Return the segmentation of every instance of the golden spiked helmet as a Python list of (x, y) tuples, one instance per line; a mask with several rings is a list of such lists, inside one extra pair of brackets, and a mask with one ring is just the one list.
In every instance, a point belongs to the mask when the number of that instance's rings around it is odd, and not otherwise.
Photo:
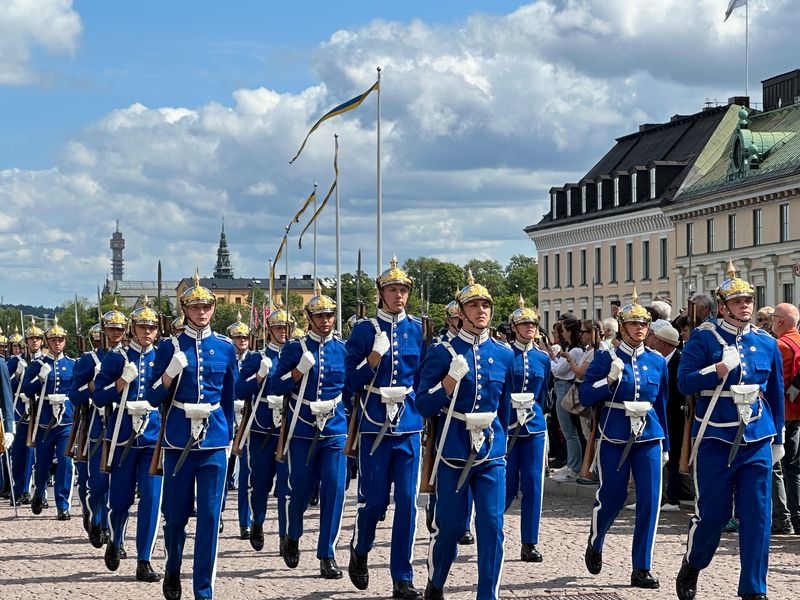
[(31, 338), (43, 338), (44, 334), (43, 330), (36, 325), (34, 317), (31, 317), (31, 322), (30, 326), (26, 329), (24, 333), (26, 339)]
[(23, 336), (19, 333), (19, 331), (18, 327), (15, 327), (15, 333), (10, 336), (9, 337), (8, 341), (12, 344), (21, 344), (24, 340)]
[(459, 305), (463, 306), (467, 303), (474, 300), (486, 300), (493, 305), (493, 299), (487, 288), (482, 285), (475, 282), (471, 269), (468, 269), (467, 286), (461, 289), (457, 295), (456, 299)]
[(457, 302), (455, 300), (451, 300), (445, 307), (445, 317), (460, 317), (459, 307)]
[(8, 343), (8, 339), (3, 333), (2, 328), (0, 328), (0, 345), (7, 345)]
[(411, 289), (413, 285), (413, 281), (411, 278), (405, 271), (398, 267), (398, 262), (396, 256), (393, 256), (390, 262), (390, 268), (382, 273), (376, 280), (376, 283), (379, 290), (389, 285), (404, 285)]
[(333, 299), (326, 295), (322, 294), (318, 280), (315, 285), (315, 295), (307, 302), (305, 309), (308, 314), (313, 316), (314, 315), (328, 313), (334, 313), (336, 310), (336, 304)]
[(250, 335), (250, 329), (248, 325), (242, 322), (242, 317), (241, 312), (237, 312), (237, 321), (228, 326), (227, 331), (227, 336), (232, 337), (242, 336), (246, 337)]
[(91, 340), (98, 341), (102, 338), (102, 328), (100, 324), (95, 324), (91, 326), (88, 332), (88, 335)]
[(102, 319), (104, 328), (110, 328), (125, 329), (128, 323), (128, 319), (122, 312), (118, 310), (118, 306), (116, 298), (114, 298), (112, 309), (104, 314), (103, 315)]
[(524, 323), (530, 323), (539, 324), (539, 316), (535, 308), (525, 307), (524, 300), (520, 294), (518, 301), (518, 307), (509, 317), (509, 323), (513, 326)]
[(186, 306), (197, 304), (213, 305), (216, 301), (215, 295), (208, 289), (200, 285), (198, 271), (196, 270), (193, 279), (193, 285), (185, 290), (181, 297), (181, 305)]
[(631, 303), (627, 304), (621, 308), (617, 315), (617, 319), (620, 325), (631, 322), (650, 323), (652, 318), (649, 312), (642, 306), (638, 302), (638, 295), (635, 286), (631, 295)]
[(729, 261), (726, 276), (727, 277), (716, 290), (717, 301), (722, 304), (732, 299), (742, 297), (746, 297), (755, 298), (755, 290), (749, 282), (737, 277), (735, 268), (731, 259)]
[(132, 325), (148, 325), (157, 327), (159, 323), (159, 318), (157, 313), (150, 307), (147, 295), (145, 294), (142, 300), (141, 305), (132, 312), (130, 317)]
[(44, 335), (45, 339), (56, 338), (60, 337), (65, 339), (67, 336), (67, 331), (63, 327), (59, 325), (57, 317), (54, 317), (53, 324), (45, 330)]
[(267, 319), (269, 327), (283, 327), (294, 326), (295, 319), (283, 308), (275, 308), (270, 314)]
[(185, 315), (181, 314), (173, 320), (171, 326), (173, 331), (181, 331), (186, 328), (184, 316)]

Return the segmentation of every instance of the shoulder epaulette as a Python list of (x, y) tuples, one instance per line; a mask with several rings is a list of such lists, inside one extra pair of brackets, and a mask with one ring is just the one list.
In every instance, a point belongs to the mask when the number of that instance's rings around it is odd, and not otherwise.
[(228, 337), (225, 335), (215, 332), (213, 332), (213, 334), (216, 338), (227, 342), (231, 344), (232, 346), (233, 342), (232, 339)]
[(695, 328), (695, 329), (707, 331), (712, 331), (716, 330), (716, 324), (712, 322), (708, 321), (705, 321)]

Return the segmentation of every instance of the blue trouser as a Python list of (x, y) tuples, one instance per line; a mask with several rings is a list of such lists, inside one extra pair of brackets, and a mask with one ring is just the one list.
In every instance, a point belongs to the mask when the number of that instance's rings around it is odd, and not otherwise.
[(49, 472), (53, 459), (57, 457), (57, 468), (55, 476), (54, 494), (57, 508), (64, 510), (69, 509), (73, 472), (73, 460), (64, 455), (66, 449), (69, 436), (70, 425), (60, 425), (52, 428), (46, 437), (44, 428), (38, 428), (36, 435), (35, 486), (35, 497), (45, 498)]
[(544, 464), (545, 432), (519, 437), (507, 457), (505, 510), (507, 511), (520, 489), (523, 497), (520, 504), (521, 513), (520, 530), (522, 544), (537, 544), (539, 539), (539, 530), (541, 517), (544, 482)]
[(164, 517), (164, 537), (166, 553), (165, 571), (169, 574), (180, 573), (186, 534), (186, 528), (194, 503), (196, 485), (197, 493), (196, 505), (197, 515), (193, 569), (193, 590), (196, 598), (209, 598), (213, 596), (213, 587), (216, 571), (218, 533), (227, 462), (225, 449), (190, 451), (180, 471), (175, 475), (175, 467), (181, 453), (181, 449), (166, 449), (164, 453), (164, 467), (162, 513)]
[(316, 483), (320, 484), (320, 525), (317, 549), (317, 559), (334, 558), (334, 550), (339, 535), (345, 495), (346, 458), (344, 454), (345, 435), (326, 438), (320, 438), (316, 446), (314, 455), (310, 463), (306, 466), (306, 459), (312, 440), (304, 438), (291, 438), (287, 455), (288, 475), (287, 511), (287, 537), (298, 541), (303, 533), (303, 515), (308, 505)]
[(162, 486), (162, 476), (150, 476), (149, 469), (154, 450), (152, 447), (132, 447), (123, 463), (119, 464), (122, 448), (118, 446), (119, 457), (115, 456), (109, 480), (109, 510), (108, 517), (111, 539), (116, 547), (120, 548), (123, 544), (130, 509), (134, 503), (137, 484), (140, 494), (137, 510), (137, 525), (136, 538), (137, 560), (149, 561), (156, 541)]
[(726, 463), (732, 445), (715, 439), (702, 439), (695, 462), (694, 477), (697, 493), (695, 514), (692, 518), (688, 538), (686, 558), (691, 565), (698, 569), (704, 569), (710, 563), (719, 544), (722, 529), (731, 517), (731, 499), (735, 502), (739, 523), (740, 573), (737, 595), (752, 594), (767, 594), (766, 583), (771, 521), (771, 481), (772, 471), (771, 438), (741, 445), (730, 467)]
[(76, 479), (78, 496), (81, 506), (82, 514), (86, 515), (90, 514), (90, 511), (88, 503), (88, 462), (73, 460), (77, 476)]
[(472, 467), (466, 482), (459, 492), (456, 487), (462, 468), (455, 469), (440, 463), (436, 478), (437, 502), (434, 512), (433, 526), (428, 559), (428, 576), (435, 587), (444, 588), (451, 566), (457, 555), (458, 541), (464, 532), (469, 502), (467, 489), (471, 489), (478, 517), (475, 523), (476, 530), (478, 575), (477, 600), (492, 600), (497, 599), (503, 560), (504, 533), (503, 529), (506, 481), (506, 464), (504, 459), (496, 459)]
[[(474, 503), (471, 489), (467, 489), (468, 499), (468, 510), (463, 529), (463, 532), (471, 531), (472, 523), (474, 515)], [(428, 494), (428, 500), (426, 510), (431, 515), (434, 513), (437, 500), (435, 491)]]
[[(91, 525), (99, 525), (103, 529), (108, 529), (108, 506), (109, 474), (101, 470), (102, 448), (100, 446), (88, 460), (88, 478), (87, 505), (89, 510)], [(118, 447), (113, 455), (115, 467), (121, 458), (122, 447)], [(98, 443), (102, 446), (102, 442), (91, 442), (90, 449)]]
[(250, 437), (245, 449), (250, 468), (248, 484), (245, 489), (249, 492), (249, 507), (252, 513), (252, 522), (262, 526), (265, 520), (269, 493), (272, 488), (274, 482), (278, 505), (277, 511), (279, 536), (283, 538), (286, 534), (286, 500), (288, 491), (287, 475), (288, 471), (286, 462), (278, 462), (275, 457), (278, 436), (263, 433), (251, 432)]
[(247, 455), (247, 446), (245, 444), (241, 457), (233, 455), (229, 458), (226, 474), (226, 483), (223, 497), (222, 512), (226, 510), (228, 492), (235, 473), (235, 467), (237, 460), (239, 464), (237, 494), (237, 501), (238, 521), (240, 527), (250, 527), (250, 510), (248, 502), (248, 498), (247, 483), (249, 479), (250, 470)]
[(599, 484), (592, 513), (589, 541), (597, 552), (602, 552), (605, 536), (624, 505), (627, 497), (627, 487), (631, 472), (635, 483), (636, 497), (636, 511), (632, 549), (632, 565), (634, 569), (650, 570), (661, 500), (662, 480), (661, 455), (662, 451), (661, 439), (634, 443), (620, 469), (616, 470), (626, 444), (597, 440), (597, 457)]
[(395, 510), (391, 536), (390, 571), (393, 582), (413, 581), (412, 555), (416, 529), (417, 513), (416, 503), (419, 475), (420, 447), (420, 433), (411, 433), (394, 436), (385, 436), (373, 454), (370, 453), (376, 434), (361, 434), (359, 440), (359, 462), (358, 506), (352, 543), (356, 554), (365, 555), (373, 548), (377, 524), (389, 505), (391, 487), (394, 483), (394, 494)]
[(15, 497), (19, 499), (23, 493), (30, 493), (30, 482), (33, 470), (34, 458), (34, 449), (27, 446), (26, 442), (29, 424), (27, 423), (18, 422), (16, 426), (16, 440), (11, 449), (12, 474), (13, 476)]

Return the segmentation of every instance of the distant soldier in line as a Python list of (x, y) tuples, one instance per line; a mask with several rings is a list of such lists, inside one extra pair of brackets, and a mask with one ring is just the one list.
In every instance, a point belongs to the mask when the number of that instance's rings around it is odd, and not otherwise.
[(146, 295), (143, 303), (132, 312), (130, 319), (130, 343), (127, 349), (118, 347), (105, 356), (95, 382), (94, 401), (99, 408), (115, 407), (105, 431), (105, 440), (109, 445), (110, 481), (108, 499), (110, 533), (104, 557), (106, 568), (116, 572), (120, 563), (120, 554), (130, 510), (134, 503), (136, 489), (140, 496), (137, 508), (136, 548), (137, 552), (136, 580), (146, 582), (157, 582), (161, 578), (152, 568), (150, 561), (157, 535), (162, 486), (162, 476), (150, 476), (149, 471), (161, 423), (160, 415), (145, 399), (146, 385), (154, 364), (155, 354), (154, 344), (158, 331), (158, 314), (149, 306)]
[(342, 578), (342, 573), (335, 559), (335, 547), (340, 529), (345, 493), (346, 460), (344, 449), (347, 425), (342, 397), (345, 371), (345, 344), (334, 333), (336, 303), (318, 290), (305, 307), (311, 331), (306, 335), (286, 344), (281, 351), (276, 369), (271, 378), (272, 393), (278, 395), (292, 393), (288, 411), (284, 416), (288, 424), (286, 459), (288, 463), (289, 478), (287, 535), (283, 547), (283, 558), (289, 568), (297, 567), (300, 555), (299, 542), (304, 530), (303, 518), (316, 482), (320, 482), (320, 523), (317, 550), (321, 576), (330, 579)]
[(683, 394), (698, 394), (695, 421), (692, 426), (694, 479), (697, 487), (696, 513), (691, 519), (686, 552), (676, 580), (676, 593), (681, 600), (690, 600), (695, 597), (699, 572), (709, 565), (717, 549), (722, 529), (730, 518), (733, 499), (739, 519), (739, 540), (741, 569), (737, 593), (745, 600), (763, 600), (767, 598), (767, 579), (771, 520), (771, 492), (772, 466), (783, 456), (784, 390), (782, 358), (775, 339), (768, 333), (751, 326), (755, 294), (754, 286), (737, 276), (731, 261), (726, 277), (717, 290), (717, 308), (722, 317), (715, 322), (707, 321), (697, 327), (684, 347), (678, 371), (678, 384)]
[(374, 544), (377, 524), (388, 508), (392, 486), (394, 490), (395, 511), (391, 537), (390, 570), (393, 583), (393, 598), (419, 599), (423, 594), (414, 587), (412, 562), (417, 510), (416, 506), (420, 460), (420, 438), (423, 422), (415, 403), (414, 387), (418, 380), (418, 371), (425, 349), (421, 323), (407, 315), (405, 308), (412, 286), (412, 280), (393, 257), (389, 267), (376, 280), (379, 297), (377, 316), (357, 322), (347, 343), (346, 376), (348, 395), (358, 393), (361, 402), (351, 408), (357, 412), (359, 431), (357, 441), (359, 483), (358, 488), (358, 508), (350, 550), (349, 577), (357, 589), (367, 589), (369, 582), (368, 555)]
[(58, 462), (54, 489), (58, 520), (70, 520), (70, 498), (73, 474), (73, 461), (65, 453), (73, 417), (73, 407), (67, 396), (71, 388), (75, 361), (63, 353), (66, 342), (67, 332), (56, 320), (43, 334), (50, 353), (33, 361), (24, 374), (23, 390), (29, 398), (36, 398), (39, 405), (32, 417), (38, 425), (35, 432), (36, 453), (35, 472), (35, 491), (31, 503), (31, 511), (37, 516), (43, 510), (50, 467), (55, 457)]
[(509, 447), (507, 457), (506, 496), (505, 511), (509, 509), (519, 490), (522, 492), (520, 530), (521, 540), (521, 560), (528, 562), (542, 562), (542, 556), (537, 547), (544, 489), (545, 443), (547, 428), (543, 411), (543, 406), (551, 376), (549, 355), (536, 345), (534, 341), (538, 334), (539, 318), (535, 309), (525, 307), (520, 296), (519, 307), (509, 316), (509, 323), (512, 329), (512, 349), (514, 353), (514, 370), (509, 428)]
[(510, 414), (510, 395), (513, 376), (513, 352), (505, 345), (491, 337), (489, 331), (493, 310), (493, 300), (486, 287), (475, 283), (470, 272), (467, 284), (456, 297), (464, 324), (458, 335), (450, 341), (435, 345), (428, 352), (422, 365), (416, 405), (424, 417), (440, 416), (436, 444), (435, 480), (437, 500), (433, 521), (433, 531), (428, 560), (428, 582), (425, 592), (426, 600), (443, 599), (443, 588), (457, 553), (458, 540), (463, 533), (469, 505), (467, 489), (471, 489), (475, 500), (478, 574), (477, 598), (491, 600), (498, 598), (504, 551), (503, 515), (505, 506), (506, 476), (506, 435)]
[[(12, 446), (10, 455), (14, 487), (12, 501), (16, 500), (17, 504), (30, 504), (30, 483), (33, 469), (34, 451), (26, 445), (29, 422), (27, 398), (21, 391), (24, 374), (28, 364), (24, 357), (25, 341), (18, 331), (10, 336), (9, 341), (11, 355), (7, 364), (11, 379), (12, 396), (17, 443)], [(40, 356), (39, 348), (41, 344), (41, 330), (32, 325), (31, 331), (31, 346), (35, 346), (35, 351), (31, 352), (32, 361)]]
[(277, 511), (279, 539), (279, 547), (282, 547), (286, 532), (286, 500), (288, 489), (288, 470), (285, 462), (278, 461), (276, 455), (279, 433), (283, 417), (281, 413), (282, 405), (277, 403), (278, 397), (270, 396), (270, 379), (277, 365), (280, 353), (294, 324), (294, 319), (283, 309), (276, 309), (268, 316), (269, 343), (263, 351), (249, 354), (242, 363), (237, 388), (237, 398), (252, 398), (254, 414), (247, 439), (246, 448), (250, 470), (247, 488), (249, 495), (249, 505), (252, 515), (250, 542), (255, 551), (263, 550), (264, 542), (263, 524), (266, 517), (268, 496), (274, 482), (278, 506)]
[(159, 343), (148, 386), (147, 399), (155, 407), (170, 402), (165, 416), (163, 461), (164, 469), (162, 508), (164, 519), (164, 541), (167, 555), (163, 590), (166, 600), (178, 600), (182, 597), (180, 577), (187, 524), (192, 511), (196, 487), (197, 493), (197, 516), (193, 570), (193, 589), (195, 598), (212, 598), (215, 578), (218, 536), (227, 463), (226, 455), (233, 436), (235, 383), (238, 373), (235, 349), (230, 339), (211, 331), (210, 322), (215, 309), (216, 297), (212, 292), (199, 284), (199, 275), (195, 273), (193, 284), (184, 291), (180, 301), (187, 325), (183, 332)]

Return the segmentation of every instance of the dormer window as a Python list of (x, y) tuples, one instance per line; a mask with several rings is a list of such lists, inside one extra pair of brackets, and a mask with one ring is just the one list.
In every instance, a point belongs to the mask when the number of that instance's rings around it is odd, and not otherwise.
[(586, 184), (581, 184), (581, 213), (583, 214), (587, 212), (587, 188)]
[(613, 206), (618, 208), (619, 204), (619, 178), (615, 177), (613, 180)]
[(556, 195), (554, 191), (553, 193), (551, 193), (551, 207), (552, 220), (555, 220), (557, 217), (557, 210)]
[(635, 203), (637, 200), (637, 173), (635, 172), (631, 174), (631, 203)]
[(650, 199), (656, 199), (656, 167), (650, 167), (650, 189), (649, 193), (650, 195)]
[(602, 205), (603, 195), (602, 191), (603, 182), (599, 180), (596, 184), (596, 207), (598, 211), (602, 210)]
[(572, 191), (568, 189), (566, 193), (566, 216), (568, 217), (572, 216)]

